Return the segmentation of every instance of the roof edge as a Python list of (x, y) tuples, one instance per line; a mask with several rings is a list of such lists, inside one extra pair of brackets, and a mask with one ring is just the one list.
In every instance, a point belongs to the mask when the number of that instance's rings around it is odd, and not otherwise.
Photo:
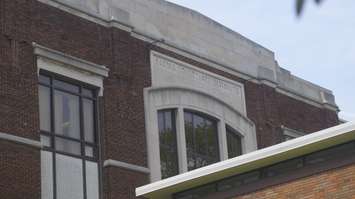
[[(246, 154), (238, 157), (214, 164), (189, 172), (140, 187), (136, 188), (136, 196), (150, 196), (159, 191), (173, 190), (180, 185), (189, 181), (193, 181), (198, 184), (198, 181), (203, 181), (203, 183), (208, 183), (208, 176), (215, 176), (220, 173), (224, 172), (248, 165), (248, 167), (255, 169), (272, 164), (320, 150), (334, 146), (355, 139), (355, 121), (343, 124), (323, 130), (314, 133), (292, 140), (269, 147)], [(237, 174), (229, 171), (229, 175), (223, 175), (219, 179), (231, 176), (230, 173)], [(274, 159), (272, 162), (266, 160)], [(278, 159), (279, 157), (283, 157), (283, 159)], [(247, 172), (245, 171), (240, 173)]]

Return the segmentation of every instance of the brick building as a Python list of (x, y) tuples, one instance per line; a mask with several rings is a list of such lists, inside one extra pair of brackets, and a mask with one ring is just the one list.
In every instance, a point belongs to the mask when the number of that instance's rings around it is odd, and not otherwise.
[(144, 196), (147, 198), (152, 198), (197, 199), (201, 198), (208, 199), (219, 199), (223, 198), (236, 199), (263, 198), (261, 199), (286, 198), (332, 198), (351, 199), (355, 198), (355, 123), (351, 122), (340, 125), (269, 147), (259, 150), (208, 166), (186, 173), (150, 184), (136, 189), (137, 196)]
[(277, 144), (290, 139), (333, 126), (338, 125), (337, 107), (331, 91), (297, 77), (278, 65), (273, 52), (196, 12), (162, 0), (0, 0), (0, 189), (0, 194), (10, 199), (29, 198), (62, 199), (135, 198), (135, 188), (250, 152)]

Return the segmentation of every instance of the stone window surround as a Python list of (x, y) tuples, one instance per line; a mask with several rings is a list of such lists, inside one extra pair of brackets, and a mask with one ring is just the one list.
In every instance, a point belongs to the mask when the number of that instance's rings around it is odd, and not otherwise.
[(282, 125), (281, 127), (283, 136), (287, 136), (289, 137), (296, 138), (306, 135), (304, 132), (302, 132), (292, 129), (286, 127)]
[[(148, 164), (151, 172), (150, 178), (151, 182), (161, 180), (160, 157), (158, 123), (157, 119), (159, 110), (168, 109), (174, 109), (176, 112), (176, 124), (179, 170), (180, 173), (184, 173), (188, 171), (187, 166), (187, 158), (185, 137), (184, 114), (184, 110), (193, 110), (210, 116), (217, 119), (218, 138), (219, 142), (220, 161), (227, 160), (228, 156), (226, 129), (227, 126), (240, 133), (242, 140), (242, 149), (243, 153), (248, 153), (257, 149), (255, 126), (250, 120), (231, 107), (216, 98), (205, 93), (201, 93), (198, 91), (185, 88), (173, 87), (160, 87), (156, 88), (146, 88), (144, 91), (144, 95), (146, 127), (146, 133), (148, 152)], [(215, 105), (231, 111), (234, 115), (234, 117), (238, 117), (241, 122), (243, 127), (238, 126), (235, 122), (232, 122), (234, 118), (228, 116), (228, 114), (222, 115), (213, 111), (208, 107), (200, 107), (192, 102), (187, 103), (186, 102), (176, 103), (173, 99), (171, 104), (167, 103), (161, 103), (153, 96), (156, 95), (161, 97), (166, 95), (165, 91), (170, 92), (169, 97), (178, 101), (181, 99), (176, 99), (176, 96), (180, 96), (182, 91), (186, 97), (195, 95), (203, 98), (211, 104), (216, 103)], [(221, 103), (218, 106), (217, 103)], [(221, 110), (222, 112), (227, 110)]]
[(57, 74), (95, 86), (99, 88), (99, 96), (103, 96), (103, 92), (104, 88), (103, 83), (103, 79), (108, 76), (109, 69), (105, 66), (96, 64), (58, 51), (42, 46), (36, 43), (31, 43), (34, 48), (34, 53), (37, 57), (37, 61), (38, 75), (40, 70), (45, 70)]

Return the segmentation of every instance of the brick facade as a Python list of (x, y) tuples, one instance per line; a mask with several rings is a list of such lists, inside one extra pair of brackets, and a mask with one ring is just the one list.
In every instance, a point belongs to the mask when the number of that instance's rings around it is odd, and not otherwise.
[(353, 199), (355, 196), (355, 165), (352, 165), (344, 167), (338, 168), (317, 174), (307, 177), (261, 190), (248, 194), (241, 196), (236, 197), (233, 199), (249, 199), (253, 198), (264, 199), (272, 199), (276, 198), (281, 199), (287, 198), (290, 199), (309, 198), (344, 199)]
[(41, 183), (40, 172), (40, 150), (32, 147), (20, 145), (0, 140), (0, 186), (1, 198), (14, 199), (31, 199), (40, 198)]
[[(222, 75), (226, 77), (243, 83), (245, 87), (248, 117), (257, 125), (258, 148), (262, 148), (281, 142), (281, 124), (299, 131), (312, 132), (338, 124), (337, 113), (316, 107), (283, 95), (268, 86), (252, 83), (205, 65), (159, 48), (153, 47), (148, 43), (133, 37), (127, 32), (114, 28), (110, 28), (102, 26), (41, 3), (35, 0), (0, 0), (0, 132), (10, 134), (35, 140), (39, 140), (39, 122), (37, 84), (37, 70), (32, 44), (34, 42), (46, 47), (95, 63), (107, 66), (110, 70), (109, 77), (104, 80), (104, 96), (100, 98), (100, 114), (102, 154), (102, 160), (113, 159), (141, 166), (147, 167), (147, 156), (145, 132), (143, 89), (151, 85), (150, 74), (149, 48), (151, 48), (202, 68)], [(0, 147), (0, 192), (10, 198), (39, 198), (40, 192), (40, 166), (39, 151), (34, 149), (10, 143), (1, 142)], [(133, 191), (135, 186), (148, 183), (148, 175), (117, 168), (105, 168), (103, 174), (105, 198), (134, 198), (134, 194), (128, 190)]]

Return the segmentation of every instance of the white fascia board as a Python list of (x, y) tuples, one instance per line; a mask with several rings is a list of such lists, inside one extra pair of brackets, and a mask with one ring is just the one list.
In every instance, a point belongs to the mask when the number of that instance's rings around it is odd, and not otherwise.
[(296, 157), (343, 143), (350, 141), (355, 139), (355, 121), (343, 124), (323, 130), (282, 143), (253, 152), (241, 156), (217, 163), (176, 176), (140, 187), (136, 188), (136, 196), (144, 196), (148, 198), (171, 198), (171, 194), (193, 187), (211, 182), (244, 172), (259, 168), (285, 160)]

